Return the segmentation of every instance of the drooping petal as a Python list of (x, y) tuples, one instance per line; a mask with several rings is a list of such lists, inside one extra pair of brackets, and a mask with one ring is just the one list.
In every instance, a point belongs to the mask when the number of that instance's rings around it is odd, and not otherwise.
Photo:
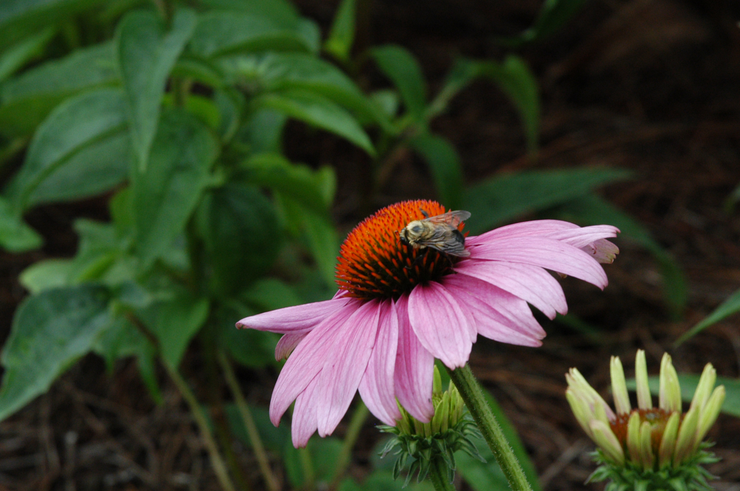
[(460, 275), (450, 275), (443, 279), (444, 286), (457, 298), (466, 304), (475, 320), (475, 327), (479, 335), (501, 342), (518, 345), (529, 346), (541, 346), (541, 340), (546, 334), (534, 317), (530, 308), (524, 300), (490, 284), (476, 278)]
[(612, 264), (616, 257), (619, 252), (619, 248), (614, 244), (609, 241), (604, 239), (601, 239), (581, 248), (598, 262), (604, 264)]
[(410, 292), (408, 311), (412, 328), (424, 347), (449, 367), (455, 368), (464, 366), (468, 359), (476, 335), (469, 312), (439, 283), (431, 281), (425, 284), (418, 285)]
[(520, 238), (509, 238), (494, 241), (486, 245), (481, 245), (475, 249), (475, 258), (497, 261), (534, 265), (581, 279), (603, 289), (608, 283), (607, 277), (602, 267), (590, 255), (578, 248), (554, 239), (539, 237), (527, 237), (526, 239)]
[(278, 333), (286, 333), (298, 330), (309, 330), (314, 328), (328, 316), (346, 306), (351, 299), (339, 297), (329, 300), (283, 308), (244, 318), (236, 323), (236, 328), (247, 328)]
[(583, 248), (598, 241), (615, 236), (619, 233), (619, 229), (613, 226), (607, 225), (595, 225), (597, 226), (577, 227), (566, 229), (556, 232), (544, 234), (543, 236), (561, 241), (578, 248)]
[(311, 331), (307, 330), (305, 331), (300, 331), (288, 333), (283, 335), (278, 342), (275, 349), (275, 357), (277, 361), (286, 359), (295, 348), (306, 336)]
[(374, 348), (363, 377), (359, 386), (360, 395), (367, 407), (375, 416), (386, 424), (392, 426), (402, 417), (395, 398), (394, 375), (398, 343), (398, 314), (395, 304), (392, 300), (386, 300), (381, 303), (379, 325)]
[(457, 273), (483, 280), (528, 302), (552, 319), (558, 313), (563, 314), (567, 313), (567, 305), (564, 293), (560, 284), (552, 275), (540, 267), (526, 264), (505, 263), (497, 261), (477, 260), (472, 258), (458, 263), (455, 268)]
[(416, 419), (422, 422), (429, 422), (434, 414), (432, 399), (434, 357), (420, 342), (413, 330), (410, 323), (408, 309), (408, 296), (404, 295), (397, 300), (398, 330), (398, 344), (394, 374), (395, 394), (400, 404)]
[(362, 303), (358, 300), (351, 300), (345, 304), (345, 308), (336, 310), (330, 314), (310, 332), (306, 336), (298, 345), (288, 359), (280, 373), (273, 392), (270, 405), (270, 420), (277, 426), (283, 414), (300, 393), (304, 391), (309, 383), (322, 369), (324, 362), (333, 352), (335, 343), (346, 341), (344, 337), (344, 330), (347, 321)]
[(375, 343), (381, 308), (381, 302), (377, 300), (370, 300), (361, 305), (346, 322), (342, 330), (341, 339), (334, 343), (332, 350), (319, 360), (324, 360), (317, 387), (322, 394), (320, 406), (317, 410), (319, 435), (323, 437), (332, 433), (346, 412), (356, 392), (367, 367)]

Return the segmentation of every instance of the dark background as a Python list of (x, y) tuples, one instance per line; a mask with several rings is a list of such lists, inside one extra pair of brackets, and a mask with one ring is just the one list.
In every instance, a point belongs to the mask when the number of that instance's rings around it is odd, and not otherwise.
[[(699, 373), (706, 362), (712, 362), (720, 376), (740, 378), (740, 315), (728, 318), (676, 349), (671, 343), (740, 287), (740, 211), (726, 212), (725, 201), (740, 180), (740, 4), (736, 1), (591, 0), (565, 28), (547, 40), (517, 50), (538, 78), (542, 107), (539, 159), (526, 159), (524, 136), (515, 108), (493, 84), (480, 82), (463, 91), (431, 126), (458, 148), (468, 184), (498, 172), (590, 166), (623, 167), (635, 171), (635, 179), (605, 187), (601, 195), (642, 223), (682, 267), (688, 281), (688, 303), (681, 318), (671, 317), (662, 298), (660, 267), (647, 251), (627, 239), (616, 239), (622, 251), (614, 264), (605, 267), (611, 283), (604, 292), (572, 279), (563, 280), (572, 313), (600, 329), (594, 338), (560, 324), (544, 322), (548, 335), (541, 349), (521, 348), (480, 340), (470, 360), (474, 372), (494, 394), (517, 428), (546, 490), (603, 489), (603, 485), (582, 484), (594, 468), (587, 454), (594, 447), (574, 421), (564, 397), (566, 370), (575, 365), (601, 394), (607, 394), (610, 355), (620, 355), (630, 377), (636, 349), (646, 349), (650, 374), (657, 374), (662, 353), (668, 350), (679, 373)], [(155, 407), (141, 383), (134, 362), (118, 362), (112, 375), (106, 374), (103, 360), (90, 355), (71, 369), (43, 396), (0, 425), (0, 489), (219, 489), (198, 435), (178, 393), (163, 373), (164, 404)], [(359, 26), (358, 49), (392, 42), (408, 48), (420, 61), (432, 95), (437, 91), (456, 56), (500, 60), (510, 51), (495, 42), (496, 36), (517, 34), (533, 23), (541, 1), (430, 0), (426, 2), (375, 0)], [(44, 257), (70, 257), (77, 247), (71, 221), (80, 215), (100, 219), (107, 217), (105, 197), (71, 205), (47, 206), (35, 210), (26, 218), (47, 240), (43, 251), (18, 255), (0, 254), (0, 316), (0, 339), (6, 339), (13, 311), (25, 294), (15, 279), (24, 267)], [(291, 123), (286, 152), (296, 161), (334, 166), (340, 179), (334, 217), (344, 233), (365, 215), (355, 206), (363, 184), (361, 168), (367, 158), (342, 140)], [(376, 197), (376, 208), (401, 199), (436, 197), (424, 164), (410, 153), (398, 154), (391, 178)], [(719, 490), (740, 490), (740, 420), (722, 414), (709, 436), (723, 461), (709, 468), (722, 479), (714, 484)], [(242, 371), (240, 375), (251, 403), (267, 403), (276, 373)], [(336, 2), (296, 1), (302, 14), (316, 20), (326, 33), (336, 10)], [(352, 476), (363, 478), (377, 433), (369, 420), (351, 469)], [(198, 391), (205, 391), (202, 362), (193, 353), (186, 357), (181, 370)], [(256, 490), (261, 486), (252, 455), (239, 446), (235, 453)], [(359, 79), (366, 89), (388, 86), (376, 71), (363, 69)]]

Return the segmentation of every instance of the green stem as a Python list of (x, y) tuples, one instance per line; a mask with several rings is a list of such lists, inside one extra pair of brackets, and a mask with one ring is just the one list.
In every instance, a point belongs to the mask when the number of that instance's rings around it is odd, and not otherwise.
[(435, 458), (431, 464), (429, 472), (429, 477), (433, 484), (435, 491), (456, 491), (449, 479), (449, 470), (443, 458)]
[(309, 491), (313, 491), (317, 489), (316, 484), (316, 478), (314, 470), (314, 467), (309, 448), (305, 447), (303, 448), (298, 448), (297, 450), (302, 471), (303, 471), (304, 480), (302, 489)]
[(459, 391), (467, 407), (493, 453), (512, 489), (516, 491), (532, 491), (522, 469), (483, 395), (482, 389), (473, 375), (470, 367), (466, 364), (465, 366), (454, 370), (447, 368), (448, 373)]
[(223, 351), (218, 351), (218, 360), (224, 373), (227, 384), (230, 388), (247, 433), (250, 442), (256, 458), (266, 486), (269, 491), (279, 491), (280, 487), (278, 482), (271, 470), (265, 449), (263, 445), (248, 405), (241, 390), (230, 362)]
[(369, 414), (368, 408), (361, 402), (354, 412), (344, 439), (342, 448), (339, 455), (339, 461), (336, 466), (335, 474), (329, 489), (337, 489), (340, 480), (343, 476), (346, 469), (350, 462), (352, 453), (351, 451), (359, 437), (360, 431)]
[(176, 369), (170, 366), (167, 362), (162, 362), (169, 375), (188, 404), (191, 412), (202, 436), (211, 461), (212, 467), (223, 490), (228, 491), (235, 491), (235, 488), (228, 474), (227, 469), (221, 456), (204, 412), (190, 388)]

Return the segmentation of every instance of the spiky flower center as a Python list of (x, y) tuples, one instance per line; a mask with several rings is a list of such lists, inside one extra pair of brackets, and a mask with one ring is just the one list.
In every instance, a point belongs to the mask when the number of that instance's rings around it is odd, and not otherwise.
[(666, 425), (672, 413), (661, 408), (652, 408), (648, 409), (634, 409), (629, 413), (624, 413), (617, 415), (616, 419), (610, 425), (613, 432), (624, 448), (626, 446), (628, 430), (628, 424), (632, 413), (638, 413), (640, 420), (640, 425), (647, 421), (650, 425), (651, 447), (655, 455), (658, 453)]
[[(380, 298), (397, 298), (404, 293), (412, 290), (416, 285), (439, 278), (452, 272), (454, 263), (460, 259), (429, 248), (415, 248), (401, 242), (399, 232), (414, 220), (423, 220), (425, 212), (429, 217), (444, 214), (446, 209), (437, 202), (428, 200), (414, 200), (394, 204), (384, 208), (367, 218), (352, 230), (341, 247), (336, 270), (336, 281), (340, 289), (347, 291), (350, 296), (367, 299)], [(462, 231), (463, 223), (458, 228)]]

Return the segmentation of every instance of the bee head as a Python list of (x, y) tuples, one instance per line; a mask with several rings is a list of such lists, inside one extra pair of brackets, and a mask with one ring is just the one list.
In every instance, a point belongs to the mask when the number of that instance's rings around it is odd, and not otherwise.
[(407, 232), (407, 228), (404, 228), (398, 232), (400, 240), (404, 245), (408, 245), (410, 244), (408, 239)]

